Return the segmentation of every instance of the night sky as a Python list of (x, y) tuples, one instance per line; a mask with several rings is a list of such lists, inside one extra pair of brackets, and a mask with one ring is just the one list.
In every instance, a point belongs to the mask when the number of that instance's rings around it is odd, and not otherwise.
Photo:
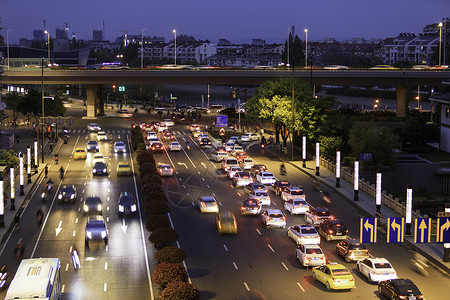
[[(11, 29), (9, 35), (11, 43), (17, 43), (21, 37), (32, 39), (34, 29), (43, 29), (42, 19), (47, 20), (47, 29), (53, 37), (57, 27), (65, 28), (64, 21), (69, 24), (70, 32), (77, 32), (77, 38), (92, 39), (92, 29), (102, 30), (102, 22), (105, 21), (106, 39), (113, 40), (122, 34), (121, 30), (127, 30), (131, 34), (140, 34), (142, 28), (147, 28), (143, 35), (165, 36), (167, 41), (173, 39), (172, 29), (176, 29), (178, 34), (194, 35), (198, 39), (208, 39), (213, 42), (217, 42), (219, 38), (225, 38), (235, 43), (251, 42), (251, 38), (260, 38), (270, 42), (281, 42), (286, 38), (289, 26), (294, 25), (301, 40), (305, 39), (304, 29), (308, 27), (308, 41), (318, 40), (328, 37), (343, 40), (355, 37), (366, 38), (380, 38), (395, 37), (401, 32), (420, 33), (425, 25), (438, 22), (446, 17), (450, 17), (450, 0), (379, 0), (375, 1), (363, 0), (317, 0), (313, 1), (291, 0), (229, 0), (225, 1), (213, 0), (195, 0), (189, 1), (171, 0), (131, 0), (127, 1), (77, 0), (73, 1), (59, 0), (0, 0), (1, 27)], [(6, 29), (0, 32), (6, 39)]]

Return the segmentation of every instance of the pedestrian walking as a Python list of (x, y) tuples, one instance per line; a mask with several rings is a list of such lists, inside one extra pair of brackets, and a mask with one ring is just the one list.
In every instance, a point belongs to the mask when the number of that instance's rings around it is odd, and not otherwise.
[(20, 139), (18, 133), (16, 136), (16, 143), (19, 144)]
[(53, 149), (53, 142), (50, 142), (49, 146), (50, 148), (50, 153), (52, 153)]
[(14, 219), (14, 225), (15, 223), (14, 228), (16, 229), (18, 228), (20, 221), (20, 217), (19, 213), (16, 213)]
[(48, 174), (48, 166), (46, 165), (44, 170), (45, 178), (47, 178)]

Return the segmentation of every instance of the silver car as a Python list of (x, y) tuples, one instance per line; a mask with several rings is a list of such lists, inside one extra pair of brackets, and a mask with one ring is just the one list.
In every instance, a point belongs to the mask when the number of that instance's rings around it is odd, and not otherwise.
[(318, 244), (313, 245), (303, 244), (298, 246), (296, 250), (296, 256), (302, 266), (306, 267), (313, 266), (324, 266), (326, 263), (326, 258), (322, 250)]
[(85, 227), (85, 241), (86, 245), (89, 245), (89, 241), (94, 240), (104, 240), (105, 244), (108, 244), (108, 233), (106, 225), (102, 216), (91, 216), (90, 218), (89, 216)]
[(288, 237), (292, 238), (296, 243), (297, 245), (306, 244), (320, 244), (320, 237), (316, 229), (311, 225), (297, 225), (289, 227), (289, 228), (287, 232)]
[(266, 206), (270, 206), (271, 202), (270, 196), (268, 192), (263, 190), (254, 190), (249, 193), (249, 199), (253, 199), (258, 200), (260, 204)]
[(127, 152), (126, 150), (126, 146), (124, 142), (120, 141), (116, 141), (114, 145), (114, 152), (116, 153), (121, 152), (125, 153)]
[(278, 227), (284, 229), (286, 225), (286, 218), (280, 209), (269, 209), (267, 210), (266, 210), (261, 214), (262, 222), (266, 228)]
[(232, 179), (233, 185), (235, 187), (243, 187), (253, 182), (253, 180), (249, 172), (245, 172), (244, 171), (240, 172), (237, 172)]

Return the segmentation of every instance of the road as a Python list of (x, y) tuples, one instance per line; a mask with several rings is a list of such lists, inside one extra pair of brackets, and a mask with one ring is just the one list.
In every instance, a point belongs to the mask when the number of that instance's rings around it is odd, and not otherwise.
[[(92, 153), (88, 154), (87, 159), (74, 161), (71, 155), (76, 147), (84, 147), (89, 139), (95, 139), (95, 135), (86, 131), (87, 120), (76, 119), (76, 124), (70, 128), (70, 139), (68, 144), (63, 144), (59, 150), (60, 164), (50, 166), (49, 176), (53, 178), (56, 184), (50, 196), (42, 204), (38, 191), (33, 195), (19, 228), (12, 234), (1, 254), (1, 261), (7, 261), (13, 275), (19, 262), (13, 255), (13, 248), (19, 237), (25, 239), (26, 249), (24, 257), (60, 257), (64, 299), (155, 299), (160, 290), (158, 286), (151, 282), (149, 275), (155, 266), (153, 246), (148, 242), (148, 233), (144, 227), (146, 216), (122, 219), (118, 217), (118, 196), (121, 191), (129, 191), (138, 196), (139, 183), (134, 176), (117, 178), (115, 170), (119, 161), (132, 161), (129, 154), (114, 154), (113, 142), (117, 140), (128, 142), (130, 119), (105, 118), (97, 120), (98, 124), (106, 130), (109, 141), (100, 142), (100, 153), (104, 155), (108, 164), (108, 176), (92, 176)], [(202, 299), (223, 299), (242, 298), (257, 290), (268, 299), (298, 299), (302, 298), (361, 299), (378, 298), (377, 285), (369, 283), (357, 273), (355, 263), (347, 263), (335, 254), (336, 242), (320, 242), (328, 261), (336, 261), (346, 266), (356, 278), (356, 289), (349, 292), (330, 292), (321, 284), (312, 280), (311, 269), (303, 269), (295, 257), (296, 246), (283, 229), (266, 230), (261, 224), (260, 217), (241, 216), (239, 211), (241, 202), (245, 197), (243, 190), (234, 188), (220, 169), (219, 164), (210, 161), (211, 149), (201, 150), (189, 133), (187, 124), (178, 124), (172, 129), (182, 146), (189, 140), (192, 146), (190, 151), (155, 153), (155, 161), (171, 163), (177, 172), (174, 176), (163, 178), (163, 187), (167, 192), (172, 210), (170, 217), (179, 236), (179, 246), (188, 254), (185, 261), (190, 280), (199, 288)], [(330, 190), (331, 203), (324, 202), (308, 177), (287, 165), (287, 176), (280, 176), (278, 158), (269, 150), (261, 150), (256, 144), (248, 152), (257, 162), (265, 164), (275, 175), (303, 188), (307, 196), (307, 201), (313, 206), (326, 206), (335, 217), (342, 219), (349, 229), (350, 237), (359, 238), (359, 220), (363, 215), (345, 200)], [(431, 269), (429, 277), (423, 277), (411, 269), (409, 260), (413, 252), (398, 244), (386, 244), (385, 232), (379, 231), (377, 244), (367, 245), (373, 257), (385, 257), (392, 263), (399, 276), (413, 280), (428, 299), (442, 299), (450, 290), (449, 280), (437, 270)], [(84, 198), (91, 195), (100, 196), (103, 201), (103, 214), (109, 230), (109, 243), (91, 243), (89, 248), (84, 245), (84, 228), (86, 220), (82, 210)], [(239, 235), (218, 235), (215, 229), (215, 216), (211, 214), (201, 214), (194, 204), (199, 195), (213, 194), (219, 202), (221, 210), (230, 210), (236, 215), (239, 229)], [(76, 204), (59, 204), (54, 197), (62, 184), (74, 184), (79, 192)], [(70, 252), (72, 246), (79, 248), (83, 266), (76, 272), (71, 265)], [(44, 224), (39, 228), (34, 221), (35, 213), (40, 205), (47, 212)], [(304, 217), (287, 215), (287, 226), (304, 223)], [(270, 191), (272, 208), (282, 209), (282, 200)], [(66, 172), (63, 181), (58, 180), (59, 166), (64, 166)], [(150, 120), (142, 115), (133, 121)], [(37, 190), (42, 189), (43, 181)]]

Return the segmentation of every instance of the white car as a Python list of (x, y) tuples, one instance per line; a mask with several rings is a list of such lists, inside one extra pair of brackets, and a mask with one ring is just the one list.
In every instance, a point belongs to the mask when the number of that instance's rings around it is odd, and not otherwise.
[(264, 211), (261, 215), (263, 225), (267, 228), (276, 227), (282, 228), (284, 229), (286, 225), (286, 218), (280, 209), (269, 209)]
[(296, 256), (302, 266), (306, 267), (313, 266), (322, 266), (326, 265), (326, 258), (322, 250), (319, 245), (311, 245), (307, 244), (303, 245), (304, 244), (297, 246), (296, 252)]
[(160, 176), (173, 176), (173, 169), (170, 164), (164, 163), (158, 163), (157, 166), (158, 172)]
[(199, 134), (197, 137), (197, 141), (199, 142), (204, 138), (208, 138), (209, 140), (209, 138), (208, 134), (202, 133), (203, 134)]
[(239, 167), (238, 160), (232, 157), (224, 157), (222, 161), (221, 167), (226, 173), (230, 167)]
[(249, 199), (253, 199), (258, 200), (260, 204), (266, 206), (270, 206), (271, 202), (270, 196), (269, 195), (267, 191), (261, 190), (253, 190), (248, 194)]
[(259, 172), (256, 176), (256, 181), (265, 185), (269, 185), (273, 184), (276, 180), (276, 179), (272, 173), (270, 172)]
[(301, 199), (305, 200), (306, 198), (303, 190), (298, 187), (292, 186), (294, 187), (287, 187), (282, 191), (281, 198), (282, 200), (287, 201), (290, 199)]
[(92, 163), (94, 166), (95, 164), (95, 163), (99, 162), (106, 163), (105, 160), (104, 156), (101, 154), (96, 154), (93, 156)]
[(150, 147), (153, 143), (158, 143), (160, 142), (159, 138), (155, 136), (156, 137), (151, 137), (148, 139)]
[(168, 126), (164, 124), (160, 124), (157, 129), (158, 133), (160, 133), (169, 128), (168, 127)]
[(211, 154), (211, 156), (212, 160), (216, 162), (220, 162), (224, 159), (222, 158), (228, 157), (228, 153), (225, 151), (216, 151)]
[(231, 136), (228, 141), (229, 142), (231, 142), (235, 144), (238, 143), (239, 139), (239, 137), (237, 136)]
[(238, 166), (232, 166), (228, 168), (227, 173), (227, 177), (230, 179), (232, 179), (235, 175), (237, 172), (242, 172), (243, 170)]
[(125, 109), (120, 109), (122, 110), (117, 111), (117, 113), (116, 113), (118, 117), (123, 118), (131, 118), (133, 117), (133, 113), (132, 112)]
[(197, 205), (202, 213), (219, 213), (219, 209), (217, 203), (217, 202), (213, 196), (201, 196), (199, 200), (197, 201)]
[(297, 245), (306, 244), (320, 244), (320, 236), (317, 231), (313, 226), (309, 225), (296, 225), (288, 228), (287, 233), (288, 237), (292, 238), (296, 243)]
[(94, 123), (90, 123), (87, 125), (87, 129), (90, 131), (92, 131), (96, 132), (101, 131), (101, 127), (98, 124)]
[(235, 144), (232, 142), (227, 142), (224, 146), (226, 151), (228, 152), (232, 151), (233, 147), (234, 149)]
[(173, 141), (175, 142), (171, 142), (169, 145), (169, 151), (181, 151), (181, 146), (179, 142)]
[(241, 141), (244, 142), (258, 141), (259, 139), (259, 135), (255, 133), (246, 133), (241, 136)]
[(107, 135), (105, 131), (98, 131), (97, 134), (97, 140), (100, 141), (102, 140), (105, 141), (107, 140)]
[(156, 132), (152, 131), (148, 131), (147, 134), (147, 135), (146, 139), (149, 140), (152, 138), (157, 138), (157, 136)]
[(124, 142), (120, 141), (116, 141), (114, 144), (114, 152), (116, 153), (120, 152), (124, 153), (128, 152), (126, 150), (126, 146)]
[(243, 170), (250, 170), (253, 166), (255, 163), (255, 161), (253, 159), (249, 158), (245, 158), (240, 161), (240, 165)]
[(357, 262), (356, 267), (359, 273), (363, 274), (367, 278), (369, 282), (376, 282), (394, 279), (397, 279), (397, 274), (395, 270), (387, 259), (383, 258), (366, 258)]
[(198, 130), (200, 130), (200, 126), (197, 124), (191, 124), (189, 127), (189, 131), (192, 132)]
[(245, 152), (244, 148), (242, 146), (236, 145), (230, 150), (232, 151), (229, 151), (232, 156), (236, 155), (237, 152)]
[(285, 210), (289, 211), (291, 215), (298, 214), (304, 214), (309, 211), (309, 206), (307, 202), (305, 200), (301, 199), (289, 199), (288, 201), (284, 202), (284, 206)]
[(174, 121), (171, 119), (165, 119), (160, 123), (163, 124), (169, 127), (172, 126), (174, 126)]
[(253, 180), (249, 172), (237, 172), (233, 178), (232, 177), (233, 186), (236, 187), (243, 187), (247, 185), (248, 184), (253, 182)]

